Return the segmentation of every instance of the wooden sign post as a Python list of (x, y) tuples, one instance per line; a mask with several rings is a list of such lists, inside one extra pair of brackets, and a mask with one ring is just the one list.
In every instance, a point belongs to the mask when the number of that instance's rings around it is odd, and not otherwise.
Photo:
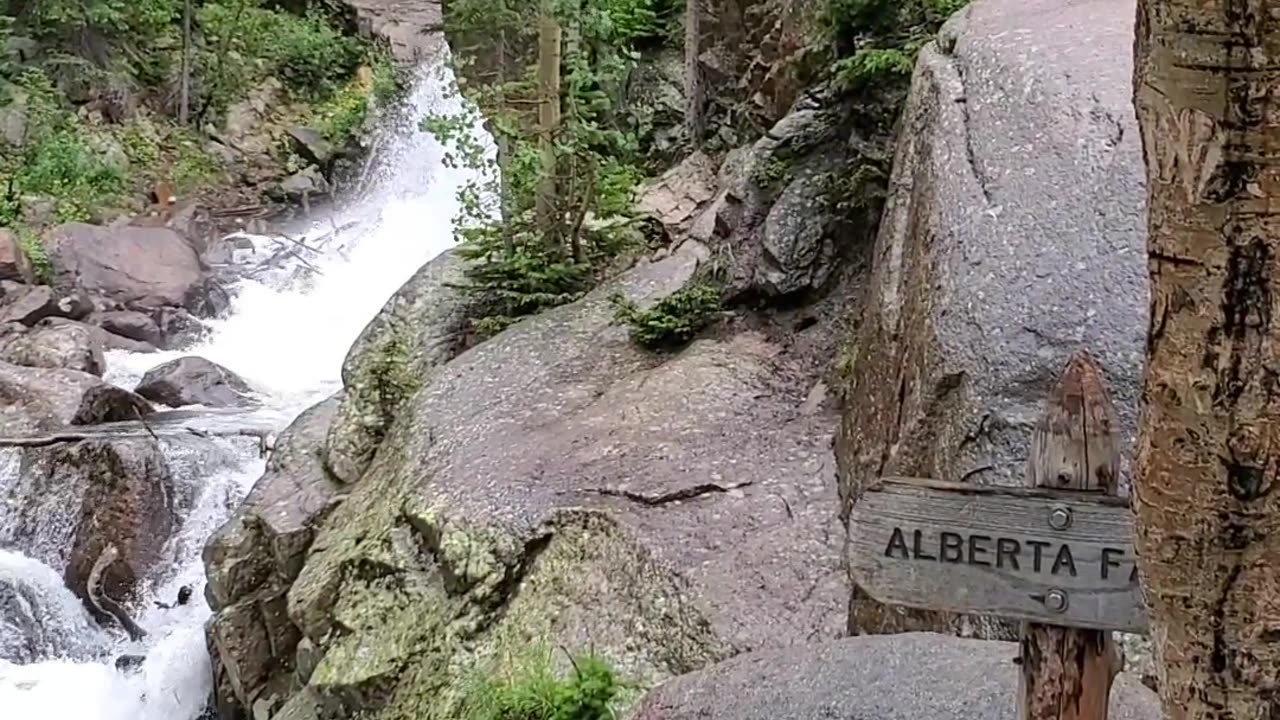
[(884, 478), (873, 484), (854, 507), (850, 520), (850, 563), (858, 586), (878, 601), (926, 609), (993, 615), (1022, 620), (1020, 716), (1023, 720), (1106, 720), (1111, 683), (1122, 663), (1109, 631), (1144, 631), (1147, 622), (1133, 552), (1133, 527), (1128, 500), (1118, 497), (1119, 453), (1115, 414), (1095, 361), (1084, 351), (1074, 354), (1050, 395), (1030, 443), (1026, 487), (985, 486), (925, 479)]

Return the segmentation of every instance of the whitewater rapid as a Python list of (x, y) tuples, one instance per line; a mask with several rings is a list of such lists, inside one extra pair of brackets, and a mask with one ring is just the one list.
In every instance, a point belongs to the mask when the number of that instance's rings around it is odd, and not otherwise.
[[(244, 376), (265, 402), (255, 414), (280, 429), (305, 409), (339, 389), (341, 364), (351, 344), (384, 303), (419, 267), (453, 244), (453, 220), (458, 209), (457, 192), (475, 173), (442, 165), (443, 149), (431, 136), (418, 130), (416, 121), (431, 112), (455, 112), (462, 109), (443, 61), (421, 68), (411, 90), (400, 125), (383, 129), (384, 145), (390, 148), (364, 198), (334, 217), (321, 221), (301, 239), (306, 243), (354, 220), (363, 220), (357, 236), (328, 252), (305, 258), (317, 271), (306, 287), (263, 280), (243, 281), (235, 289), (231, 310), (225, 318), (211, 323), (206, 340), (182, 352), (143, 354), (107, 353), (108, 381), (131, 388), (146, 370), (174, 357), (199, 354)], [(211, 439), (215, 446), (198, 465), (208, 471), (203, 477), (185, 478), (192, 500), (179, 532), (168, 544), (169, 567), (150, 582), (137, 619), (150, 635), (136, 643), (87, 621), (73, 596), (60, 584), (57, 572), (29, 558), (0, 550), (0, 581), (6, 572), (21, 574), (49, 604), (45, 612), (76, 635), (76, 644), (106, 649), (97, 661), (45, 660), (20, 666), (0, 660), (0, 718), (16, 720), (195, 720), (205, 709), (212, 685), (203, 627), (211, 612), (204, 599), (203, 544), (260, 476), (264, 467), (254, 440)], [(145, 661), (135, 673), (116, 670), (113, 660), (121, 654), (145, 654)], [(167, 609), (155, 608), (153, 601), (171, 603), (184, 584), (195, 590), (188, 605)], [(0, 485), (16, 475), (16, 453), (0, 457)], [(166, 457), (183, 451), (162, 439)]]

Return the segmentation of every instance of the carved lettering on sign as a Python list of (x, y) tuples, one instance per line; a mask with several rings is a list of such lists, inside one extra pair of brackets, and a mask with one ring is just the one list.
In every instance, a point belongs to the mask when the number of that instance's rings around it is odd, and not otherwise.
[[(963, 535), (956, 532), (944, 531), (931, 538), (924, 531), (917, 529), (910, 531), (912, 540), (909, 549), (904, 529), (894, 526), (883, 553), (884, 557), (932, 562), (939, 562), (1022, 571), (1024, 565), (1033, 572), (1053, 576), (1064, 574), (1074, 578), (1080, 575), (1075, 559), (1077, 554), (1069, 544), (1038, 540), (1027, 540), (978, 534)], [(1136, 566), (1132, 557), (1123, 548), (1103, 547), (1098, 565), (1090, 564), (1084, 569), (1101, 580), (1113, 580), (1114, 570), (1127, 564), (1132, 567), (1128, 583), (1137, 584)]]

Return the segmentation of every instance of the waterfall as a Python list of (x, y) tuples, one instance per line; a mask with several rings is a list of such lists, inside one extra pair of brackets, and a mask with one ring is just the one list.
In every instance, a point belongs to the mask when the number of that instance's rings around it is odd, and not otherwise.
[[(390, 149), (373, 173), (372, 189), (337, 216), (318, 223), (301, 238), (304, 244), (352, 221), (362, 221), (352, 236), (305, 260), (314, 270), (309, 283), (285, 283), (267, 278), (242, 281), (235, 290), (230, 313), (210, 325), (210, 332), (199, 345), (181, 352), (142, 354), (108, 352), (108, 381), (131, 388), (146, 370), (172, 358), (190, 354), (203, 356), (241, 374), (262, 395), (263, 407), (240, 421), (265, 422), (278, 429), (340, 386), (340, 366), (352, 342), (392, 294), (424, 263), (451, 246), (457, 191), (475, 172), (442, 165), (443, 147), (416, 127), (423, 115), (462, 109), (447, 68), (438, 60), (418, 69), (401, 123), (382, 129), (383, 145)], [(179, 446), (164, 442), (166, 459), (183, 464), (184, 484), (190, 492), (177, 535), (165, 546), (169, 565), (148, 581), (146, 596), (135, 612), (149, 636), (136, 642), (96, 626), (51, 567), (13, 552), (0, 552), (0, 634), (0, 658), (5, 657), (8, 622), (37, 623), (39, 660), (12, 650), (20, 665), (0, 659), (0, 707), (5, 720), (192, 720), (206, 709), (212, 683), (203, 627), (211, 613), (203, 596), (202, 545), (263, 473), (255, 444), (214, 438), (220, 449), (183, 460)], [(22, 491), (17, 451), (0, 451), (0, 490)], [(167, 610), (156, 606), (156, 601), (171, 602), (184, 584), (196, 590), (188, 604)], [(117, 669), (114, 659), (126, 653), (146, 657), (134, 671)]]

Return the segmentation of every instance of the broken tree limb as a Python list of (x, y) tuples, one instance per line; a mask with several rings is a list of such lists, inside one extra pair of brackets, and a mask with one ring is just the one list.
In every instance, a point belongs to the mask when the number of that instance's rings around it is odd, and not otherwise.
[(99, 555), (90, 572), (86, 585), (86, 593), (92, 605), (103, 615), (115, 618), (127, 632), (132, 640), (136, 641), (147, 636), (147, 632), (134, 621), (120, 603), (107, 596), (103, 587), (102, 575), (105, 570), (118, 559), (118, 550), (115, 545), (109, 543)]
[[(1046, 402), (1045, 412), (1033, 431), (1027, 469), (1027, 485), (1117, 495), (1120, 448), (1116, 432), (1117, 418), (1098, 366), (1088, 353), (1080, 350), (1072, 356)], [(1020, 720), (1107, 720), (1111, 686), (1122, 662), (1109, 631), (1077, 629), (1038, 623), (1023, 623), (1021, 637), (1021, 677), (1019, 697)], [(1071, 599), (1065, 591), (1050, 590), (1044, 601), (1047, 607), (1066, 608)], [(1058, 520), (1069, 524), (1071, 519), (1069, 513)]]

